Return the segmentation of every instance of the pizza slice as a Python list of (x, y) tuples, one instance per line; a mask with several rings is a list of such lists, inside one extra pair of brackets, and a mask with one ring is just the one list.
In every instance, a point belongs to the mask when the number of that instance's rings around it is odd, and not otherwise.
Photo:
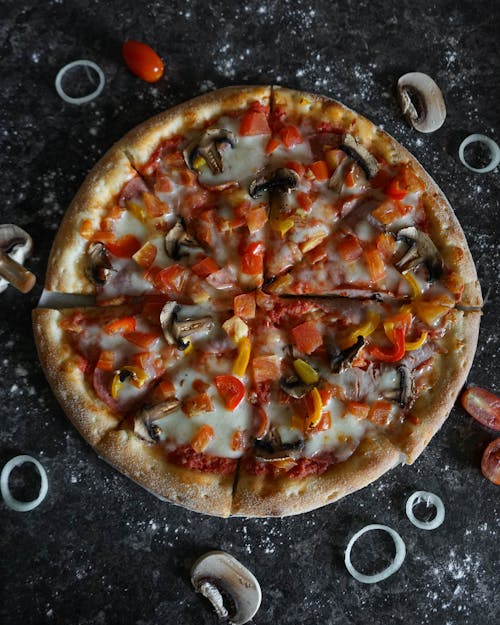
[[(315, 295), (343, 295), (353, 297), (367, 297), (378, 293), (401, 298), (422, 296), (434, 299), (439, 296), (464, 306), (480, 306), (482, 301), (474, 266), (464, 235), (452, 210), (441, 191), (419, 164), (404, 148), (366, 119), (334, 101), (280, 88), (273, 88), (273, 119), (282, 134), (295, 127), (297, 145), (301, 150), (306, 181), (315, 187), (308, 192), (309, 199), (319, 197), (319, 204), (313, 203), (307, 212), (293, 207), (300, 195), (288, 194), (283, 214), (287, 229), (278, 236), (272, 235), (266, 258), (265, 274), (269, 290), (278, 294)], [(309, 227), (310, 239), (300, 240)], [(319, 185), (315, 171), (324, 179)], [(279, 163), (284, 160), (277, 148)]]

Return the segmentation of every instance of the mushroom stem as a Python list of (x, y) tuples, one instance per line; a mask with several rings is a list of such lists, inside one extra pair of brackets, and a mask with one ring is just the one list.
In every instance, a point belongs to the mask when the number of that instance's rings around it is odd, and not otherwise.
[(22, 265), (14, 260), (7, 254), (0, 249), (0, 276), (22, 293), (27, 293), (34, 287), (36, 280), (36, 276)]

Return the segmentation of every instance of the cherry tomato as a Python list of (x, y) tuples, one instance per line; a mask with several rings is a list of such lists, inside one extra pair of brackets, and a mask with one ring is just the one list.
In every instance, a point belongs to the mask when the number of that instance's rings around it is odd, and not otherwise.
[(487, 446), (484, 452), (481, 464), (481, 469), (484, 476), (493, 483), (500, 486), (500, 437), (498, 437)]
[(163, 76), (164, 70), (164, 65), (162, 61), (155, 51), (148, 45), (138, 41), (130, 40), (124, 43), (122, 47), (122, 55), (128, 67), (132, 73), (141, 79), (147, 82), (157, 82)]
[(233, 411), (239, 404), (243, 398), (245, 393), (245, 389), (243, 383), (237, 378), (231, 375), (218, 375), (214, 379), (217, 390), (227, 409)]
[(475, 419), (484, 426), (496, 430), (500, 430), (500, 398), (486, 390), (479, 387), (471, 387), (464, 392), (461, 396), (461, 403), (465, 410)]

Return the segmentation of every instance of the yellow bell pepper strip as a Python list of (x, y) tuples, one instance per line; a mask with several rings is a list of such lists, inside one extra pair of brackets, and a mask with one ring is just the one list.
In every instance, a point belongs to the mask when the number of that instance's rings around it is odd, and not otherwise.
[(279, 233), (282, 238), (290, 229), (294, 227), (295, 223), (293, 219), (289, 218), (281, 219), (271, 216), (269, 222), (272, 230)]
[(321, 396), (317, 388), (313, 388), (307, 396), (308, 401), (308, 405), (310, 405), (310, 411), (306, 420), (306, 431), (314, 429), (317, 425), (321, 419), (323, 406)]
[(131, 384), (137, 388), (141, 388), (148, 379), (146, 372), (140, 368), (135, 366), (125, 366), (116, 372), (113, 378), (111, 389), (111, 395), (113, 399), (116, 399), (126, 380), (130, 380)]
[(414, 299), (418, 298), (422, 296), (422, 291), (420, 286), (414, 274), (410, 271), (409, 271), (402, 275), (410, 286), (412, 292), (412, 296)]
[(445, 304), (429, 301), (416, 301), (412, 304), (416, 314), (419, 318), (421, 320), (428, 325), (431, 326), (439, 319), (450, 310), (450, 306), (444, 305)]
[(184, 338), (183, 341), (188, 343), (187, 347), (183, 350), (183, 354), (184, 356), (188, 356), (190, 354), (194, 351), (194, 347), (192, 341), (188, 338)]
[(338, 346), (342, 351), (350, 347), (356, 343), (360, 335), (365, 338), (372, 334), (378, 326), (380, 322), (380, 316), (373, 311), (369, 311), (366, 321), (343, 337), (339, 338), (337, 342)]
[(319, 375), (317, 371), (310, 365), (302, 359), (297, 359), (293, 361), (293, 366), (298, 376), (304, 383), (308, 385), (315, 384), (319, 381)]
[(126, 202), (127, 210), (131, 212), (133, 216), (137, 218), (141, 223), (145, 222), (147, 217), (145, 209), (142, 205), (136, 202), (130, 200)]
[(420, 336), (417, 340), (411, 342), (406, 340), (405, 345), (405, 351), (414, 351), (418, 349), (423, 346), (426, 341), (428, 336), (428, 332), (423, 330)]
[(241, 377), (245, 375), (248, 365), (250, 357), (251, 351), (251, 342), (248, 337), (244, 337), (239, 340), (238, 346), (238, 353), (233, 365), (232, 371), (235, 376)]

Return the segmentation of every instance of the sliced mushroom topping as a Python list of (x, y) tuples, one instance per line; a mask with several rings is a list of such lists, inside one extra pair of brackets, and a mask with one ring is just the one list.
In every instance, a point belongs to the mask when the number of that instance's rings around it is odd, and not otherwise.
[(296, 376), (293, 375), (288, 377), (282, 377), (280, 380), (280, 388), (288, 395), (294, 398), (299, 399), (305, 396), (314, 386), (306, 384)]
[(328, 185), (329, 188), (340, 194), (343, 188), (345, 179), (349, 169), (354, 162), (353, 158), (345, 158), (335, 170), (329, 180)]
[(411, 72), (400, 77), (397, 84), (397, 90), (398, 100), (404, 116), (409, 124), (418, 131), (424, 133), (430, 133), (440, 128), (444, 123), (446, 116), (446, 107), (442, 93), (438, 86), (431, 77), (423, 73), (417, 72)]
[(184, 350), (189, 346), (190, 342), (187, 338), (192, 335), (201, 333), (208, 334), (214, 327), (214, 322), (211, 316), (206, 316), (197, 318), (179, 319), (178, 316), (181, 308), (176, 302), (172, 301), (165, 304), (160, 314), (160, 323), (167, 343), (171, 345), (177, 345), (178, 349)]
[(404, 241), (408, 246), (407, 251), (395, 265), (397, 269), (404, 273), (414, 269), (423, 263), (427, 269), (430, 282), (440, 278), (443, 272), (444, 265), (442, 257), (434, 244), (428, 236), (413, 226), (399, 230), (396, 237), (397, 241)]
[(279, 168), (265, 176), (258, 177), (251, 182), (249, 188), (249, 193), (251, 197), (255, 199), (262, 195), (266, 191), (270, 192), (275, 191), (281, 193), (288, 193), (293, 190), (296, 189), (299, 181), (299, 176), (294, 170), (287, 168)]
[(358, 336), (356, 343), (347, 349), (343, 350), (336, 349), (335, 353), (332, 353), (330, 357), (330, 367), (333, 373), (341, 373), (351, 367), (354, 360), (366, 342), (363, 336)]
[(251, 620), (258, 611), (261, 601), (261, 589), (259, 583), (253, 574), (237, 560), (233, 556), (221, 551), (212, 551), (205, 554), (196, 561), (191, 570), (191, 581), (195, 591), (201, 594), (210, 601), (220, 621), (235, 625), (243, 625)]
[(340, 148), (349, 156), (359, 164), (366, 174), (368, 178), (374, 177), (377, 173), (379, 168), (379, 164), (374, 156), (350, 134), (346, 133), (343, 137)]
[(154, 405), (145, 405), (134, 419), (134, 433), (146, 441), (158, 442), (161, 431), (159, 426), (155, 422), (178, 409), (180, 402), (175, 398), (170, 398), (162, 402)]
[(406, 365), (400, 365), (397, 369), (400, 375), (400, 393), (401, 391), (399, 402), (401, 407), (406, 408), (410, 408), (414, 400), (414, 388), (412, 372), (410, 370)]
[(111, 272), (115, 271), (112, 266), (107, 248), (102, 242), (93, 242), (88, 246), (87, 253), (87, 265), (85, 269), (85, 275), (91, 282), (97, 285), (102, 285), (106, 283), (110, 276)]
[(184, 149), (183, 154), (186, 163), (189, 168), (196, 171), (198, 169), (194, 162), (197, 156), (203, 157), (213, 174), (218, 174), (223, 172), (223, 159), (218, 147), (224, 144), (228, 144), (232, 149), (236, 145), (237, 139), (233, 133), (228, 130), (215, 128), (204, 131), (200, 137), (193, 141)]
[(289, 459), (294, 459), (299, 458), (305, 444), (304, 439), (297, 433), (295, 440), (288, 442), (283, 442), (280, 433), (276, 428), (271, 428), (262, 438), (254, 440), (255, 455), (261, 460), (267, 462), (271, 462)]
[(174, 260), (178, 260), (183, 256), (189, 254), (189, 249), (202, 249), (199, 244), (192, 236), (187, 233), (182, 220), (179, 220), (168, 232), (165, 237), (165, 250), (168, 256)]
[(23, 293), (29, 292), (35, 284), (36, 278), (34, 274), (21, 265), (31, 252), (33, 243), (32, 239), (28, 233), (19, 227), (13, 224), (2, 224), (0, 227), (0, 292), (4, 291), (7, 287), (10, 284)]

